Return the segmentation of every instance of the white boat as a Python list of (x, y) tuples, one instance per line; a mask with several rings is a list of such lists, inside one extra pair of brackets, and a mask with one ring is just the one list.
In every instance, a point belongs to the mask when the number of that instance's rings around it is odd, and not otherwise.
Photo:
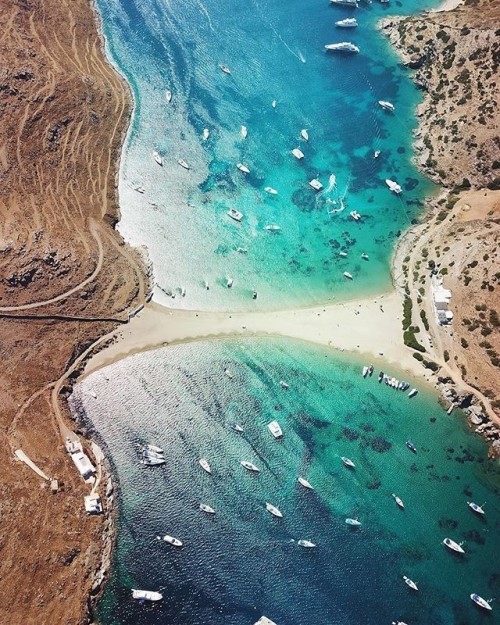
[(362, 259), (365, 260), (369, 260), (369, 258), (368, 254), (364, 253), (362, 253), (361, 256)]
[(390, 179), (385, 179), (385, 182), (389, 189), (396, 194), (400, 194), (402, 191), (402, 187), (396, 182)]
[(405, 622), (401, 621), (394, 622), (393, 620), (392, 625), (408, 625)]
[(202, 136), (204, 140), (207, 140), (209, 138), (210, 132), (208, 128), (205, 128), (203, 131)]
[(273, 436), (277, 439), (282, 437), (283, 436), (283, 432), (278, 422), (279, 421), (274, 420), (268, 424), (268, 428)]
[(266, 510), (271, 514), (274, 516), (278, 518), (282, 518), (284, 516), (283, 515), (279, 509), (273, 505), (269, 503), (265, 503)]
[(329, 44), (324, 46), (327, 51), (349, 52), (350, 53), (359, 53), (360, 51), (359, 47), (354, 44), (350, 42), (339, 42), (341, 43)]
[(412, 388), (412, 390), (408, 393), (408, 397), (411, 398), (418, 394), (418, 390), (416, 388)]
[(152, 444), (145, 444), (143, 448), (147, 450), (158, 454), (163, 454), (164, 452), (162, 448)]
[(226, 281), (226, 286), (227, 288), (231, 288), (233, 285), (233, 279), (229, 277), (228, 277)]
[(342, 456), (341, 459), (343, 463), (346, 467), (353, 468), (355, 468), (355, 464), (352, 460), (347, 457)]
[(342, 251), (338, 253), (339, 258), (340, 257), (344, 257), (344, 258), (348, 256), (348, 253), (344, 251)]
[(380, 100), (382, 101), (378, 101), (378, 103), (384, 110), (388, 110), (389, 111), (394, 112), (395, 108), (393, 104), (390, 102)]
[(484, 515), (485, 513), (483, 507), (476, 504), (477, 503), (471, 502), (467, 502), (467, 505), (475, 512), (481, 515)]
[(208, 462), (205, 458), (201, 458), (199, 461), (200, 466), (209, 474), (211, 474), (212, 473), (211, 468)]
[(237, 163), (236, 167), (242, 172), (249, 175), (250, 171), (245, 165), (241, 163)]
[(392, 492), (392, 497), (393, 497), (397, 505), (402, 509), (404, 509), (404, 504), (402, 500), (398, 496), (393, 493)]
[(300, 149), (296, 148), (292, 150), (292, 154), (299, 160), (303, 159), (304, 157), (304, 155)]
[(207, 280), (204, 281), (204, 286), (206, 290), (209, 290), (210, 286)]
[(200, 510), (208, 514), (215, 514), (215, 510), (210, 506), (202, 503), (199, 507), (200, 507)]
[(264, 616), (263, 616), (253, 625), (276, 625), (276, 623), (272, 621), (268, 618)]
[(229, 369), (227, 367), (224, 371), (224, 373), (228, 378), (232, 379), (233, 377), (232, 371)]
[(361, 217), (360, 213), (355, 210), (354, 210), (350, 212), (350, 216), (353, 220), (358, 221), (362, 218)]
[(323, 188), (323, 186), (321, 182), (317, 179), (311, 179), (313, 180), (309, 181), (309, 184), (314, 190), (319, 191)]
[(302, 129), (300, 132), (301, 137), (306, 141), (309, 141), (309, 137), (307, 129)]
[(167, 104), (168, 103), (170, 103), (172, 99), (172, 92), (169, 90), (167, 90), (165, 95)]
[(145, 193), (145, 189), (143, 186), (139, 185), (132, 185), (132, 189), (137, 192), (143, 194)]
[(457, 543), (451, 539), (450, 538), (446, 538), (441, 542), (447, 547), (451, 550), (452, 550), (458, 553), (465, 553), (464, 548), (463, 550), (462, 545), (464, 543)]
[(353, 28), (358, 26), (358, 21), (354, 18), (348, 18), (334, 22), (337, 27), (346, 28)]
[(267, 186), (264, 189), (268, 194), (273, 195), (277, 195), (278, 193), (278, 191), (271, 187)]
[(240, 461), (240, 464), (249, 471), (257, 473), (261, 470), (252, 463), (248, 461), (242, 460), (244, 461)]
[(142, 450), (143, 457), (145, 457), (151, 459), (157, 459), (164, 460), (164, 457), (163, 452), (159, 453), (146, 448)]
[(279, 225), (273, 224), (269, 224), (271, 225), (266, 225), (264, 228), (265, 230), (273, 232), (277, 232), (281, 230), (281, 228)]
[(158, 601), (162, 599), (163, 595), (156, 591), (152, 591), (135, 589), (131, 589), (133, 599), (144, 601)]
[(403, 579), (408, 586), (413, 590), (417, 591), (418, 589), (417, 584), (412, 580), (406, 576), (403, 576)]
[(376, 159), (380, 156), (381, 152), (380, 150), (376, 150), (373, 155), (374, 159)]
[(470, 596), (471, 600), (474, 602), (479, 606), (487, 610), (491, 611), (492, 607), (489, 602), (491, 599), (489, 601), (485, 600), (481, 597), (475, 593), (472, 593)]
[(149, 466), (159, 466), (165, 464), (165, 460), (164, 458), (154, 457), (145, 453), (141, 459), (140, 461), (142, 465)]
[(367, 377), (369, 370), (368, 366), (363, 366), (362, 373), (362, 377), (365, 378)]
[(247, 128), (246, 126), (242, 125), (240, 131), (242, 138), (244, 139), (246, 138), (248, 133)]
[(357, 521), (359, 520), (355, 518), (346, 518), (345, 521), (345, 523), (351, 526), (361, 526), (361, 522)]
[(353, 280), (353, 276), (348, 272), (344, 272), (343, 274), (346, 279)]
[(357, 8), (358, 6), (358, 0), (330, 0), (331, 3), (334, 4), (342, 6), (354, 7)]
[(188, 170), (190, 169), (190, 167), (185, 160), (181, 159), (179, 159), (178, 162), (179, 165), (185, 169)]
[(304, 487), (311, 490), (314, 490), (314, 488), (310, 483), (309, 481), (304, 478), (299, 476), (297, 481)]
[(231, 71), (229, 67), (223, 64), (220, 64), (219, 67), (223, 73), (230, 75), (231, 73)]
[(275, 110), (277, 103), (277, 102), (278, 101), (274, 100), (272, 102), (272, 108), (274, 108)]
[(163, 166), (163, 160), (159, 153), (157, 151), (153, 151), (153, 153), (152, 154), (154, 159), (158, 165)]
[(244, 428), (239, 424), (236, 423), (232, 426), (235, 431), (241, 433), (244, 431)]
[(226, 214), (234, 220), (240, 222), (241, 222), (242, 218), (243, 218), (243, 214), (239, 211), (237, 209), (231, 208)]
[(283, 390), (287, 390), (289, 389), (289, 385), (283, 380), (280, 380), (279, 384), (280, 386)]
[(183, 545), (183, 543), (178, 539), (172, 536), (168, 535), (164, 535), (163, 537), (159, 536), (157, 536), (157, 540), (162, 540), (173, 546), (178, 547), (184, 546)]
[(316, 547), (316, 544), (308, 540), (300, 539), (297, 544), (300, 546), (307, 548), (312, 548)]

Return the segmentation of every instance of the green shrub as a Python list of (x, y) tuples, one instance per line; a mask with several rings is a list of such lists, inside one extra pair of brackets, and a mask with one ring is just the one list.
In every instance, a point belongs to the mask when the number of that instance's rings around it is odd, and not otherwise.
[(428, 330), (429, 332), (429, 323), (426, 314), (427, 313), (423, 310), (420, 311), (420, 316), (422, 320), (424, 326), (427, 332)]
[(403, 335), (404, 340), (404, 344), (413, 349), (420, 352), (426, 352), (425, 347), (420, 344), (416, 339), (414, 332), (410, 330), (406, 330)]
[(448, 362), (450, 358), (449, 352), (446, 350), (445, 349), (443, 353), (445, 362)]

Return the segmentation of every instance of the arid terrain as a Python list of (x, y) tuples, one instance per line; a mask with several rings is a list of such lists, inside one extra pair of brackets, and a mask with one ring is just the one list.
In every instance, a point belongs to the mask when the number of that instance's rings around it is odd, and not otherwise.
[[(0, 377), (0, 466), (0, 622), (7, 624), (74, 624), (87, 622), (87, 602), (95, 571), (101, 561), (104, 517), (88, 517), (83, 510), (83, 496), (89, 492), (64, 449), (51, 391), (77, 356), (102, 335), (117, 326), (113, 319), (126, 319), (128, 310), (144, 301), (147, 285), (142, 261), (136, 253), (125, 245), (112, 227), (118, 218), (116, 179), (120, 151), (130, 111), (128, 88), (105, 60), (93, 10), (88, 0), (0, 0), (3, 27), (0, 41), (0, 343), (2, 370)], [(46, 474), (58, 480), (60, 491), (52, 495), (49, 483), (13, 457), (16, 449), (22, 449)]]

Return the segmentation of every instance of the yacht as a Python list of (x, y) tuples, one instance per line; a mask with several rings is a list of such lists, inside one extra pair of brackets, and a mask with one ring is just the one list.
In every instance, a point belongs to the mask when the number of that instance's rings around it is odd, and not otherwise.
[(292, 154), (299, 160), (303, 159), (304, 158), (304, 154), (303, 153), (300, 149), (296, 148), (292, 150)]
[(283, 390), (287, 390), (289, 389), (289, 385), (283, 380), (280, 380), (279, 384), (280, 386)]
[(359, 53), (360, 51), (359, 47), (350, 42), (339, 42), (341, 43), (329, 44), (324, 46), (327, 51), (337, 51), (342, 52)]
[(309, 181), (309, 185), (316, 191), (320, 191), (323, 187), (322, 183), (317, 179), (311, 179), (313, 180)]
[(156, 591), (152, 591), (135, 589), (131, 589), (133, 598), (142, 601), (158, 601), (162, 599), (163, 595)]
[(476, 504), (477, 503), (471, 502), (467, 502), (467, 505), (475, 512), (481, 515), (484, 515), (485, 513), (483, 507)]
[(205, 458), (201, 458), (199, 461), (200, 466), (209, 474), (211, 474), (212, 473), (211, 468), (208, 462)]
[(268, 618), (264, 616), (263, 616), (253, 625), (276, 625), (276, 623), (272, 621)]
[(268, 428), (273, 436), (277, 439), (281, 438), (283, 436), (283, 432), (278, 422), (279, 421), (274, 420), (268, 424)]
[(346, 279), (353, 280), (353, 276), (348, 272), (343, 272), (343, 274)]
[(167, 104), (168, 103), (170, 103), (172, 99), (172, 92), (169, 90), (167, 90), (165, 95)]
[(412, 390), (408, 393), (408, 397), (411, 398), (418, 394), (418, 390), (416, 388), (412, 388)]
[(381, 152), (380, 150), (376, 150), (373, 155), (374, 159), (376, 159), (380, 156)]
[(358, 221), (362, 218), (361, 217), (360, 213), (355, 210), (354, 210), (350, 212), (350, 215), (353, 220)]
[(412, 580), (406, 576), (403, 576), (403, 579), (408, 586), (413, 590), (418, 590), (417, 584)]
[(393, 493), (392, 492), (392, 497), (393, 497), (397, 505), (402, 509), (404, 509), (404, 504), (402, 500), (398, 496)]
[(389, 111), (394, 112), (395, 108), (393, 104), (390, 102), (380, 100), (382, 101), (378, 101), (378, 103), (384, 110), (388, 110)]
[(157, 536), (157, 540), (162, 540), (173, 546), (178, 547), (184, 546), (183, 545), (183, 543), (178, 539), (172, 536), (168, 535), (164, 535), (163, 537), (159, 536)]
[(346, 28), (353, 28), (358, 26), (358, 21), (354, 18), (345, 18), (347, 19), (340, 20), (334, 23), (337, 27)]
[(250, 170), (243, 164), (242, 163), (238, 163), (236, 166), (240, 171), (246, 174), (249, 174), (250, 172)]
[(242, 460), (244, 461), (240, 461), (240, 464), (249, 471), (257, 473), (261, 470), (252, 463), (248, 461)]
[(278, 191), (271, 187), (268, 186), (264, 188), (264, 192), (265, 191), (271, 195), (277, 195), (278, 193)]
[(215, 510), (211, 507), (209, 505), (201, 503), (199, 507), (201, 511), (202, 511), (208, 514), (215, 514)]
[(300, 539), (297, 544), (300, 546), (307, 548), (312, 548), (316, 547), (316, 544), (308, 540)]
[(204, 140), (207, 140), (209, 138), (210, 132), (208, 128), (205, 128), (203, 131), (202, 136)]
[(270, 225), (266, 225), (264, 228), (265, 230), (273, 232), (277, 232), (281, 230), (281, 228), (279, 225), (271, 224)]
[(402, 192), (402, 188), (399, 184), (394, 181), (390, 179), (385, 179), (385, 182), (389, 189), (396, 194), (400, 194)]
[(247, 128), (246, 126), (242, 125), (240, 131), (242, 138), (244, 139), (246, 138), (248, 133)]
[(179, 165), (185, 169), (188, 170), (190, 169), (190, 167), (185, 160), (181, 159), (179, 159), (178, 162)]
[(310, 483), (309, 481), (304, 478), (299, 476), (298, 479), (299, 484), (300, 484), (304, 487), (310, 490), (314, 490), (314, 488)]
[(470, 596), (471, 600), (477, 604), (479, 606), (487, 610), (491, 611), (492, 607), (489, 602), (492, 600), (487, 601), (475, 593), (472, 593)]
[(278, 518), (282, 518), (284, 516), (283, 515), (279, 509), (273, 505), (269, 503), (266, 503), (265, 506), (267, 511), (274, 516)]
[(159, 153), (157, 151), (153, 151), (153, 153), (152, 154), (154, 159), (158, 165), (163, 166), (163, 160)]
[(353, 468), (355, 468), (355, 463), (347, 457), (342, 456), (341, 459), (343, 463), (346, 467)]
[(417, 453), (417, 449), (413, 442), (411, 440), (407, 440), (406, 442), (406, 446), (414, 453)]
[(302, 129), (300, 132), (301, 137), (306, 141), (309, 141), (309, 137), (307, 129)]
[(231, 288), (233, 285), (233, 279), (229, 277), (228, 277), (226, 281), (226, 286), (227, 288)]
[(230, 75), (231, 73), (231, 71), (229, 67), (223, 64), (220, 64), (219, 67), (223, 73)]
[(359, 520), (355, 518), (346, 518), (345, 521), (345, 523), (351, 526), (361, 526), (361, 522), (357, 521)]
[(441, 542), (447, 547), (451, 550), (456, 552), (459, 553), (465, 553), (465, 552), (462, 547), (463, 542), (461, 543), (457, 543), (451, 539), (450, 538), (446, 538)]
[(242, 218), (243, 218), (243, 214), (239, 211), (237, 209), (231, 208), (226, 214), (234, 220), (240, 222), (241, 222)]
[(330, 0), (331, 3), (334, 4), (342, 6), (354, 7), (357, 8), (358, 6), (358, 0)]

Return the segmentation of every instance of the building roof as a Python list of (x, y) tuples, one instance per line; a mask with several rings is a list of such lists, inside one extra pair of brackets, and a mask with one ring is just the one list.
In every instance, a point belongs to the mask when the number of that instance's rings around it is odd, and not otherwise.
[(82, 452), (72, 453), (71, 456), (72, 460), (80, 473), (85, 479), (92, 475), (95, 471), (94, 467), (85, 453)]

